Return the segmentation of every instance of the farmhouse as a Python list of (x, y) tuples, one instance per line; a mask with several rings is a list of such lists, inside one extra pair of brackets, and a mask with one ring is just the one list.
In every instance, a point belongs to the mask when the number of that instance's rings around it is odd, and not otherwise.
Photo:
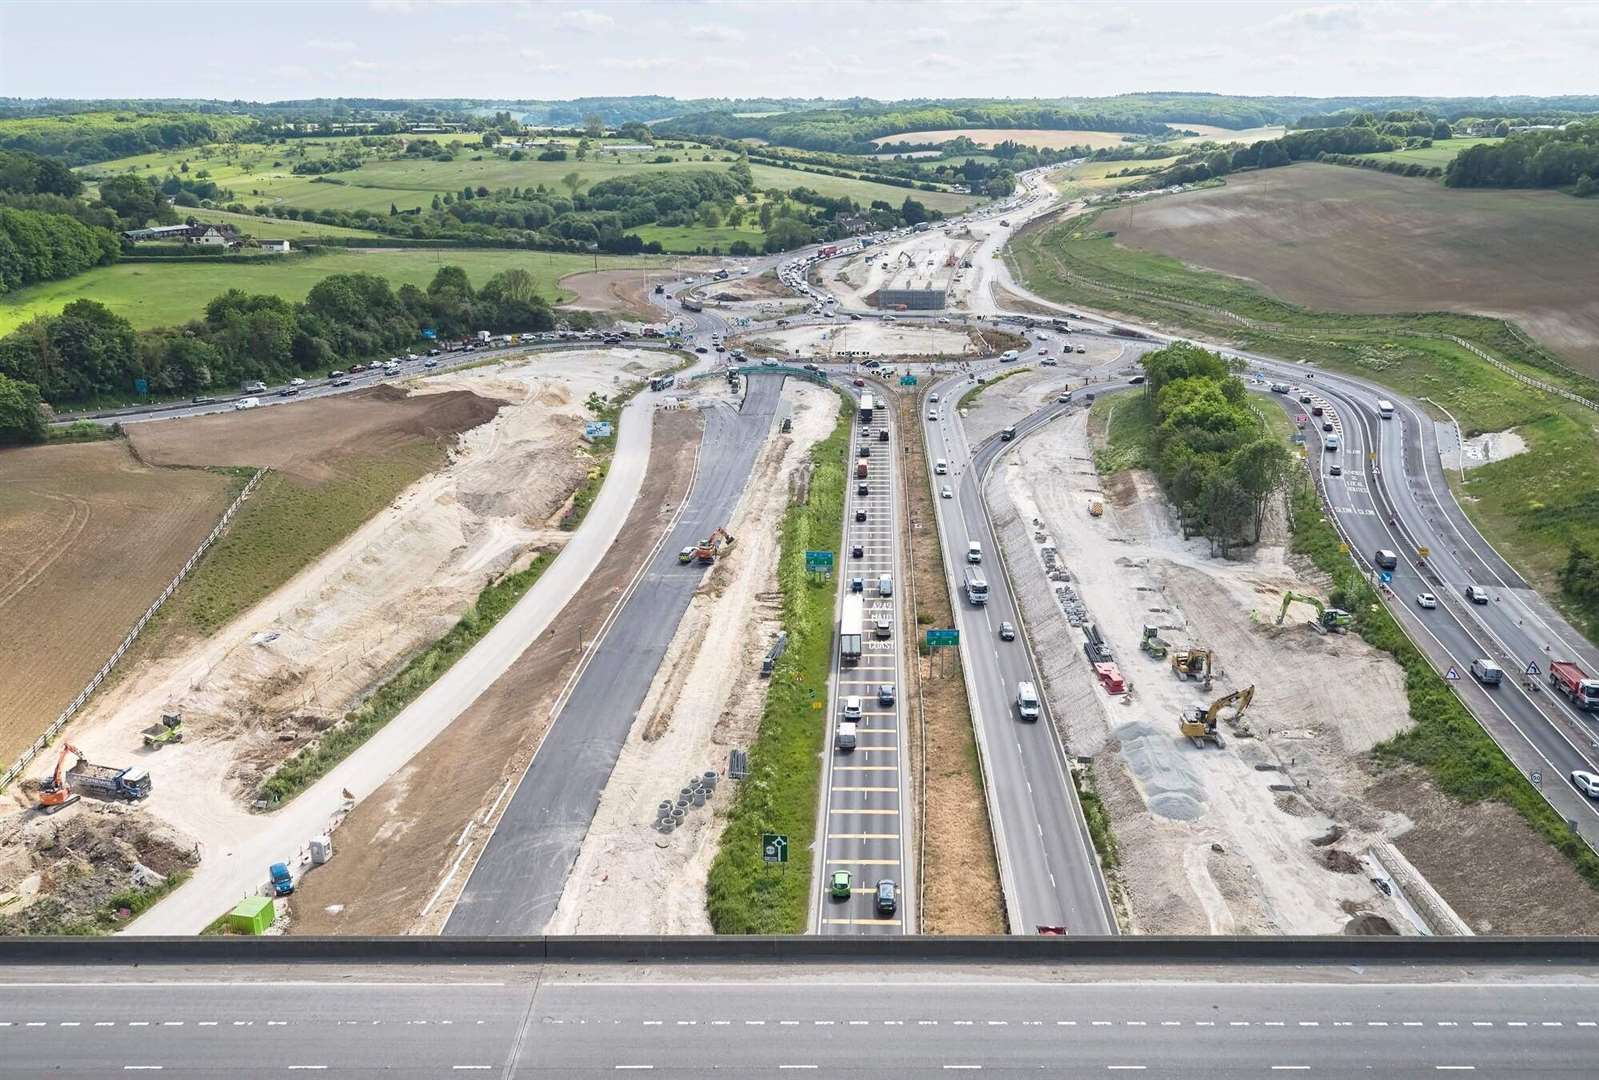
[(257, 243), (262, 250), (266, 251), (286, 253), (290, 252), (291, 248), (290, 241), (283, 239), (258, 239)]
[(236, 247), (242, 243), (242, 238), (232, 226), (198, 223), (192, 224), (153, 227), (123, 231), (122, 238), (130, 243), (151, 242), (180, 242), (212, 247)]

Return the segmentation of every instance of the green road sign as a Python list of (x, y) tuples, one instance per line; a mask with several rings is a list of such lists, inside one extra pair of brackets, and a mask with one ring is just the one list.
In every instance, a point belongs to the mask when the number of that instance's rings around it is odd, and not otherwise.
[(929, 648), (946, 647), (954, 647), (959, 645), (959, 629), (928, 629), (926, 633), (926, 642)]
[(916, 386), (918, 382), (917, 376), (910, 374), (905, 374), (899, 378), (899, 384), (903, 386)]
[(805, 551), (806, 572), (818, 572), (832, 569), (834, 565), (834, 551)]
[(788, 838), (785, 834), (771, 833), (762, 833), (763, 860), (769, 864), (777, 863), (782, 864), (788, 862)]

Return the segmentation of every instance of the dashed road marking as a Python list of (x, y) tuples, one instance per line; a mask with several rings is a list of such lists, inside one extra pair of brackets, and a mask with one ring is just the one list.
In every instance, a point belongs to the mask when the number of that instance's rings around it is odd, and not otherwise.
[(485, 1071), (490, 1070), (493, 1066), (486, 1064), (457, 1064), (452, 1066), (452, 1070), (457, 1071)]

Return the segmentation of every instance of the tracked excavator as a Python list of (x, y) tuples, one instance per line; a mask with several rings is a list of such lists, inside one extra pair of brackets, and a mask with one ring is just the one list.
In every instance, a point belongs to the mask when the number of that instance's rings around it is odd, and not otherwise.
[(698, 544), (695, 554), (699, 563), (703, 565), (710, 565), (728, 548), (734, 543), (735, 538), (728, 533), (725, 528), (718, 527), (709, 537)]
[(1225, 745), (1218, 728), (1218, 717), (1222, 710), (1230, 706), (1235, 706), (1234, 719), (1241, 718), (1252, 701), (1256, 687), (1252, 686), (1224, 695), (1212, 702), (1208, 708), (1196, 706), (1179, 716), (1179, 734), (1192, 740), (1195, 746), (1202, 749), (1207, 742), (1214, 743), (1219, 749)]
[(53, 814), (78, 801), (81, 796), (71, 791), (66, 778), (67, 770), (67, 758), (69, 754), (82, 761), (82, 754), (72, 743), (64, 743), (60, 752), (54, 772), (50, 778), (41, 783), (37, 809), (46, 814)]
[(1346, 633), (1348, 627), (1353, 621), (1353, 614), (1341, 609), (1329, 607), (1317, 597), (1287, 591), (1284, 595), (1276, 624), (1282, 626), (1290, 607), (1294, 602), (1304, 603), (1316, 609), (1318, 615), (1314, 625), (1320, 633)]
[(1171, 666), (1174, 674), (1180, 679), (1191, 679), (1201, 682), (1206, 689), (1212, 686), (1215, 656), (1211, 650), (1191, 644), (1185, 647), (1171, 651)]

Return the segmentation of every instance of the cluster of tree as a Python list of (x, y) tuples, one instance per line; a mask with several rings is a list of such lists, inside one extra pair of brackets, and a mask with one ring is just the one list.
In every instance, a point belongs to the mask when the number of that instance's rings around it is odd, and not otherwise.
[(440, 268), (426, 290), (408, 284), (395, 291), (384, 278), (368, 274), (336, 274), (322, 279), (299, 304), (275, 295), (230, 290), (210, 301), (203, 318), (180, 327), (136, 331), (127, 320), (94, 301), (74, 300), (58, 316), (40, 316), (0, 340), (0, 374), (55, 405), (132, 391), (135, 379), (145, 379), (153, 393), (186, 393), (253, 379), (279, 379), (414, 345), (426, 327), (447, 339), (481, 329), (509, 332), (548, 330), (555, 322), (530, 273), (516, 268), (497, 274), (476, 291), (460, 267)]
[(47, 425), (37, 388), (31, 384), (11, 379), (0, 373), (0, 446), (41, 442), (47, 437)]
[(1441, 166), (1427, 166), (1417, 162), (1406, 162), (1394, 160), (1381, 160), (1369, 157), (1339, 154), (1324, 153), (1318, 158), (1320, 162), (1368, 169), (1412, 177), (1437, 178), (1442, 176), (1444, 171)]
[[(297, 175), (315, 175), (359, 169), (365, 161), (365, 155), (355, 150), (349, 150), (334, 156), (297, 162), (292, 168), (292, 172)], [(430, 143), (434, 146), (439, 145), (428, 140), (412, 140), (411, 145)], [(451, 160), (447, 154), (444, 160)]]
[(1563, 592), (1572, 605), (1585, 616), (1590, 626), (1590, 635), (1599, 629), (1599, 556), (1580, 544), (1574, 544), (1570, 550), (1567, 562), (1559, 572), (1558, 576)]
[(99, 185), (99, 203), (116, 215), (122, 229), (142, 228), (152, 221), (158, 224), (175, 224), (178, 218), (175, 211), (153, 178), (125, 174), (103, 179)]
[(1293, 126), (1302, 129), (1353, 127), (1369, 128), (1385, 135), (1401, 137), (1417, 137), (1447, 139), (1454, 135), (1453, 128), (1448, 120), (1427, 109), (1391, 109), (1381, 113), (1361, 110), (1354, 110), (1300, 118)]
[(1181, 341), (1146, 355), (1141, 361), (1146, 373), (1145, 391), (1155, 417), (1152, 446), (1155, 469), (1169, 497), (1181, 510), (1185, 532), (1203, 534), (1222, 555), (1240, 541), (1258, 541), (1271, 496), (1281, 491), (1291, 474), (1292, 458), (1285, 444), (1263, 431), (1261, 420), (1248, 401), (1246, 388), (1222, 356)]
[(1323, 154), (1358, 155), (1404, 149), (1405, 140), (1397, 136), (1385, 135), (1367, 126), (1345, 126), (1332, 128), (1315, 128), (1291, 132), (1276, 140), (1265, 140), (1236, 148), (1217, 146), (1184, 156), (1171, 166), (1134, 185), (1132, 189), (1151, 190), (1176, 184), (1198, 183), (1245, 168), (1270, 168), (1305, 160), (1318, 160)]
[(114, 261), (120, 249), (119, 239), (108, 225), (109, 214), (94, 210), (76, 198), (82, 186), (77, 177), (57, 163), (29, 152), (0, 151), (0, 294), (35, 283), (62, 278)]
[(904, 132), (969, 128), (1001, 129), (1012, 128), (1113, 131), (1165, 134), (1172, 130), (1162, 122), (1125, 111), (1072, 108), (1034, 102), (987, 101), (884, 107), (848, 110), (824, 109), (757, 117), (720, 111), (686, 115), (656, 124), (657, 128), (669, 134), (694, 137), (713, 135), (733, 139), (757, 137), (778, 145), (851, 154), (878, 153), (874, 140)]
[(1510, 135), (1498, 144), (1482, 144), (1467, 148), (1450, 162), (1444, 173), (1444, 184), (1455, 187), (1558, 187), (1573, 186), (1576, 194), (1586, 196), (1594, 193), (1599, 175), (1599, 120), (1571, 124), (1562, 129), (1520, 132)]
[(253, 124), (246, 116), (203, 115), (185, 112), (140, 111), (80, 112), (0, 120), (0, 150), (22, 150), (58, 159), (71, 166), (227, 139)]

